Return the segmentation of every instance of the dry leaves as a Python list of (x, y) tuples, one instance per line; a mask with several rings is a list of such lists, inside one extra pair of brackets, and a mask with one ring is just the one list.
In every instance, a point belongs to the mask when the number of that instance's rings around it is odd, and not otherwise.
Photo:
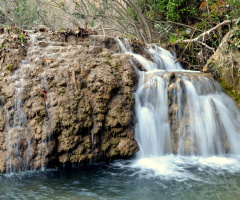
[(52, 57), (51, 59), (46, 58), (43, 60), (47, 63), (49, 63), (53, 62), (53, 61)]
[(44, 99), (47, 99), (47, 94), (46, 96), (47, 92), (45, 89), (42, 89), (41, 94), (43, 95)]

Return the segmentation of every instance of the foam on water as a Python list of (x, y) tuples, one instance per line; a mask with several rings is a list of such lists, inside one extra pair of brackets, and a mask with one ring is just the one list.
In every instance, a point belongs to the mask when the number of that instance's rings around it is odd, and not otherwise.
[(175, 155), (172, 154), (159, 157), (143, 158), (137, 159), (133, 161), (123, 162), (116, 162), (111, 165), (126, 171), (131, 170), (132, 172), (129, 176), (136, 176), (141, 179), (144, 178), (144, 179), (161, 178), (159, 179), (164, 180), (171, 181), (169, 180), (181, 181), (194, 180), (192, 181), (208, 182), (207, 174), (216, 175), (229, 173), (231, 174), (240, 173), (240, 156), (213, 156), (209, 157), (195, 156), (187, 156)]

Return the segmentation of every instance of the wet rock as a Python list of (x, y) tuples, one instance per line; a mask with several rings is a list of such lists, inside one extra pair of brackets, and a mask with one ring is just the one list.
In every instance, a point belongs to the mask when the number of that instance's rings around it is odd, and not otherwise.
[[(10, 134), (11, 146), (20, 146), (12, 155), (19, 155), (29, 169), (38, 169), (42, 167), (50, 167), (56, 165), (74, 163), (87, 163), (91, 160), (96, 161), (109, 160), (113, 158), (128, 157), (138, 151), (138, 146), (134, 138), (134, 105), (133, 96), (134, 88), (137, 84), (137, 76), (129, 61), (131, 56), (118, 54), (118, 45), (114, 38), (93, 35), (86, 37), (80, 37), (76, 34), (60, 37), (61, 33), (51, 34), (47, 31), (35, 34), (38, 39), (35, 45), (29, 47), (26, 57), (17, 50), (11, 55), (5, 51), (6, 57), (0, 72), (6, 80), (0, 79), (0, 96), (2, 100), (0, 104), (0, 172), (5, 172), (9, 167), (6, 162), (10, 150), (15, 149), (6, 147), (6, 137), (10, 132), (18, 134), (21, 139), (17, 140), (15, 134)], [(13, 59), (14, 72), (9, 72), (6, 68), (6, 64)], [(25, 166), (12, 158), (17, 169), (22, 170)], [(19, 123), (21, 128), (16, 133), (16, 119), (21, 119)], [(33, 42), (28, 37), (29, 45)], [(8, 112), (4, 112), (4, 105)], [(21, 63), (21, 59), (26, 61)], [(7, 129), (8, 125), (12, 128)]]
[(47, 47), (48, 46), (46, 42), (45, 42), (42, 41), (37, 44), (41, 47)]
[(2, 72), (1, 75), (3, 77), (4, 77), (8, 74), (6, 72)]

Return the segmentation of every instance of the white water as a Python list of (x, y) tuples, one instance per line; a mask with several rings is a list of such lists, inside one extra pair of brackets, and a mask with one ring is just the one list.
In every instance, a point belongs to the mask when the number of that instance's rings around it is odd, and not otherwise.
[(43, 121), (42, 130), (41, 140), (42, 142), (41, 144), (42, 148), (41, 152), (42, 152), (41, 165), (41, 169), (43, 172), (46, 168), (46, 157), (45, 152), (47, 152), (48, 144), (51, 140), (51, 132), (52, 122), (50, 113), (49, 109), (53, 107), (53, 99), (51, 95), (49, 90), (48, 83), (46, 75), (46, 71), (49, 70), (49, 64), (47, 61), (47, 67), (44, 68), (43, 77), (42, 76), (43, 82), (43, 87), (46, 92), (45, 106), (46, 112), (47, 115), (45, 117)]
[[(7, 149), (6, 172), (10, 173), (15, 172), (21, 170), (25, 170), (30, 169), (28, 165), (32, 157), (31, 142), (30, 134), (27, 127), (28, 125), (26, 116), (22, 108), (23, 101), (22, 100), (22, 93), (26, 91), (24, 91), (25, 84), (24, 79), (25, 78), (19, 70), (17, 70), (14, 75), (13, 78), (15, 82), (15, 102), (13, 118), (13, 122), (11, 125), (9, 122), (9, 111), (5, 106), (6, 120), (6, 143)], [(23, 155), (20, 149), (21, 147), (20, 143), (21, 138), (24, 138), (27, 143), (27, 151)], [(23, 60), (20, 66), (25, 75), (28, 67), (28, 64)]]
[[(161, 176), (167, 178), (175, 178), (179, 180), (190, 179), (198, 180), (200, 178), (186, 170), (190, 167), (196, 168), (200, 171), (209, 169), (220, 170), (232, 172), (240, 171), (240, 113), (233, 100), (224, 93), (218, 83), (211, 78), (204, 77), (198, 72), (193, 72), (184, 70), (179, 63), (175, 63), (175, 60), (171, 53), (164, 49), (155, 45), (150, 45), (146, 50), (151, 56), (153, 62), (148, 60), (140, 55), (135, 54), (125, 46), (130, 46), (124, 41), (125, 45), (119, 39), (119, 44), (122, 52), (130, 55), (145, 68), (147, 72), (138, 71), (140, 79), (138, 88), (135, 95), (136, 105), (135, 109), (137, 121), (135, 134), (135, 138), (138, 142), (140, 150), (137, 154), (137, 158), (130, 167), (142, 169), (138, 172), (147, 175)], [(175, 124), (177, 130), (173, 133), (171, 127)], [(171, 78), (171, 72), (174, 72), (174, 78)], [(177, 136), (177, 142), (173, 139)]]
[[(5, 105), (4, 112), (6, 116), (6, 126), (5, 124), (7, 154), (6, 159), (6, 172), (9, 173), (21, 171), (32, 170), (32, 152), (31, 143), (32, 137), (34, 137), (30, 131), (31, 128), (29, 124), (29, 120), (25, 114), (24, 101), (23, 96), (29, 93), (28, 88), (29, 80), (32, 73), (30, 69), (39, 70), (39, 66), (35, 64), (37, 61), (33, 61), (31, 55), (35, 52), (37, 52), (37, 38), (39, 35), (31, 33), (30, 36), (30, 44), (27, 55), (26, 60), (23, 60), (19, 66), (12, 76), (9, 76), (10, 81), (15, 82), (15, 103), (14, 107), (9, 110)], [(40, 91), (43, 89), (47, 90), (47, 99), (45, 99), (46, 116), (43, 121), (43, 126), (41, 141), (41, 166), (44, 170), (46, 166), (46, 153), (50, 153), (49, 147), (51, 143), (51, 120), (49, 108), (51, 108), (53, 104), (53, 101), (50, 94), (46, 75), (46, 71), (49, 70), (49, 66), (45, 67), (41, 78), (39, 78), (40, 74), (34, 76), (39, 80), (38, 90)], [(26, 150), (22, 149), (22, 145), (27, 146)]]

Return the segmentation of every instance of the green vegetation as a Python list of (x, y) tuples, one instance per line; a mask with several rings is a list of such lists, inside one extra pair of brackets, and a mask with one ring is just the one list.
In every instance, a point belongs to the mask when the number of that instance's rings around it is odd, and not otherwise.
[(199, 6), (200, 8), (201, 1), (195, 0), (140, 0), (139, 3), (147, 18), (154, 21), (161, 20), (168, 20), (173, 21), (184, 22), (189, 21), (191, 17), (197, 17), (197, 13)]
[(23, 33), (19, 35), (19, 38), (22, 44), (23, 43), (25, 42), (25, 37)]
[(5, 68), (7, 68), (5, 69), (11, 72), (14, 70), (14, 65), (9, 63), (7, 63)]
[[(4, 1), (0, 2), (0, 12), (2, 24), (14, 26), (20, 28), (15, 30), (17, 34), (22, 28), (31, 29), (38, 27), (45, 26), (59, 32), (72, 28), (77, 26), (84, 29), (91, 29), (103, 35), (124, 36), (130, 38), (137, 38), (137, 41), (142, 43), (159, 42), (164, 44), (168, 43), (172, 45), (180, 58), (192, 69), (200, 69), (217, 48), (225, 34), (236, 25), (240, 24), (240, 0), (101, 0), (97, 1), (83, 0), (78, 0), (74, 1), (70, 0), (53, 1), (41, 0), (16, 0), (12, 1)], [(240, 48), (239, 36), (237, 35), (230, 38), (231, 47)], [(204, 33), (215, 27), (218, 27), (207, 34)], [(19, 37), (23, 44), (24, 38)], [(227, 20), (232, 20), (237, 23), (232, 23)], [(107, 65), (111, 64), (108, 60)], [(191, 40), (197, 38), (197, 40)]]
[(110, 66), (111, 66), (111, 63), (108, 61), (106, 61), (106, 64)]
[(240, 33), (238, 29), (235, 29), (231, 35), (230, 36), (228, 42), (229, 46), (230, 46), (235, 49), (240, 49)]
[(5, 44), (1, 44), (3, 45), (0, 45), (1, 50), (8, 48), (7, 47), (7, 45)]
[(237, 89), (232, 86), (229, 86), (226, 81), (225, 81), (221, 79), (219, 82), (221, 86), (227, 94), (233, 98), (238, 105), (240, 104), (240, 91), (236, 90)]

